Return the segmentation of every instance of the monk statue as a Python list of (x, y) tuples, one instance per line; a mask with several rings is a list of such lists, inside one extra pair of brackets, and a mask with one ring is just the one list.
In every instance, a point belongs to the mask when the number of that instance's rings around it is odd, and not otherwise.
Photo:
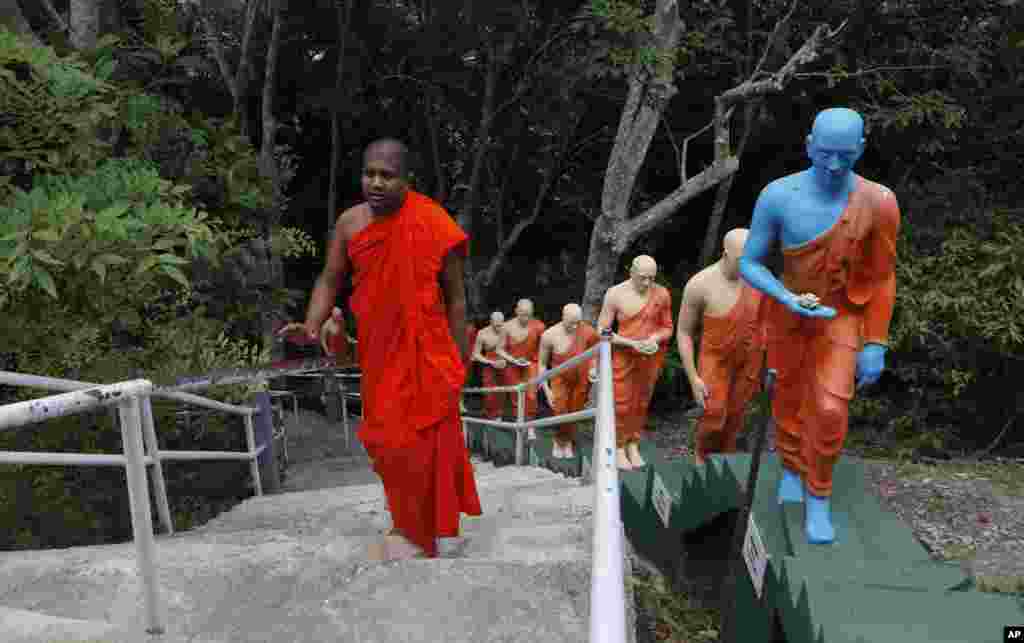
[[(538, 359), (540, 338), (546, 328), (544, 323), (534, 317), (534, 310), (532, 301), (528, 299), (519, 299), (515, 309), (515, 317), (504, 324), (502, 340), (497, 350), (499, 356), (503, 357), (508, 363), (503, 372), (504, 384), (508, 386), (514, 386), (537, 376), (538, 370)], [(538, 402), (536, 386), (531, 386), (526, 390), (525, 399), (524, 419), (528, 421), (536, 418)], [(535, 431), (531, 427), (528, 439), (535, 439)], [(515, 404), (514, 411), (517, 415), (519, 410)]]
[[(784, 466), (778, 492), (778, 502), (805, 502), (805, 532), (809, 543), (831, 543), (836, 539), (830, 512), (833, 468), (843, 447), (848, 427), (848, 405), (856, 389), (875, 383), (884, 369), (889, 327), (895, 300), (896, 241), (901, 219), (896, 197), (888, 188), (855, 174), (852, 169), (865, 150), (864, 125), (861, 115), (849, 108), (831, 108), (818, 113), (806, 142), (811, 168), (770, 182), (759, 195), (739, 268), (744, 279), (767, 295), (768, 365), (778, 371), (773, 404), (777, 448)], [(781, 245), (784, 261), (780, 281), (763, 264), (776, 242)]]
[[(473, 361), (481, 364), (481, 376), (482, 388), (500, 386), (500, 371), (507, 366), (507, 361), (496, 353), (501, 342), (503, 334), (504, 316), (500, 311), (496, 311), (491, 314), (490, 325), (478, 331), (476, 335), (472, 356)], [(484, 394), (484, 416), (489, 419), (500, 419), (504, 411), (507, 393), (502, 392)]]
[(331, 316), (321, 325), (321, 345), (326, 355), (335, 358), (335, 362), (340, 366), (352, 363), (355, 359), (349, 346), (353, 346), (358, 342), (347, 333), (343, 312), (338, 306), (332, 308)]
[(357, 434), (382, 482), (394, 529), (369, 551), (371, 559), (436, 558), (439, 538), (459, 536), (460, 514), (482, 515), (474, 474), (462, 434), (459, 407), (469, 354), (467, 343), (464, 262), (468, 249), (468, 237), (441, 205), (410, 188), (407, 146), (391, 138), (368, 145), (363, 157), (362, 188), (366, 200), (340, 214), (327, 253), (326, 264), (314, 288), (304, 323), (288, 324), (279, 334), (301, 332), (315, 340), (337, 294), (338, 280), (351, 271), (353, 288), (349, 303), (357, 322), (363, 417)]
[[(760, 387), (761, 370), (764, 364), (765, 332), (761, 315), (763, 294), (740, 278), (739, 262), (748, 233), (746, 229), (736, 228), (724, 236), (722, 256), (717, 262), (699, 272), (686, 283), (679, 311), (676, 336), (678, 350), (695, 399), (704, 411), (697, 424), (695, 460), (701, 466), (709, 453), (734, 453), (737, 449), (737, 437), (743, 426), (747, 406)], [(699, 369), (694, 362), (694, 338), (699, 327), (701, 331)]]
[(651, 256), (640, 255), (632, 262), (629, 279), (612, 287), (606, 292), (597, 324), (599, 329), (610, 329), (617, 322), (618, 331), (612, 334), (614, 391), (616, 414), (617, 466), (624, 470), (642, 467), (646, 464), (639, 451), (639, 441), (645, 427), (651, 398), (668, 350), (668, 346), (673, 330), (671, 296), (666, 288), (654, 283), (657, 272), (657, 264)]
[[(582, 308), (577, 304), (571, 303), (564, 306), (562, 312), (562, 321), (547, 329), (540, 338), (538, 369), (541, 375), (598, 344), (600, 339), (593, 326), (582, 320)], [(576, 366), (554, 376), (542, 383), (541, 387), (554, 413), (560, 415), (584, 410), (587, 402), (591, 381), (588, 376), (596, 363), (596, 359), (591, 358)], [(557, 459), (575, 457), (573, 450), (577, 428), (577, 423), (566, 423), (559, 426), (555, 435), (552, 456)]]

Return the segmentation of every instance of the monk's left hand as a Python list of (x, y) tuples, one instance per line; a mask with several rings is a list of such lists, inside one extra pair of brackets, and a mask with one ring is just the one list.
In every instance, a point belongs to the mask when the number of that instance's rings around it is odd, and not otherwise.
[(880, 344), (868, 343), (860, 352), (857, 357), (856, 380), (858, 390), (877, 382), (884, 368), (886, 347)]

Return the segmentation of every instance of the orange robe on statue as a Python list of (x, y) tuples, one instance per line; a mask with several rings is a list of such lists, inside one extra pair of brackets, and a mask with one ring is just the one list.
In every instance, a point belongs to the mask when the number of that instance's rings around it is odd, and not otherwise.
[[(510, 337), (506, 341), (505, 353), (516, 358), (528, 360), (530, 364), (525, 367), (516, 366), (510, 362), (503, 371), (504, 386), (514, 386), (538, 375), (539, 369), (538, 363), (540, 339), (546, 328), (543, 322), (534, 318), (527, 325), (528, 332), (526, 337), (520, 342), (513, 344)], [(538, 403), (536, 385), (528, 388), (525, 394), (525, 410), (524, 419), (529, 420), (535, 418), (537, 413)], [(514, 401), (513, 406), (514, 412), (518, 414), (518, 402)], [(513, 401), (518, 398), (518, 394), (512, 393)]]
[(438, 276), (449, 252), (467, 253), (467, 237), (440, 205), (420, 194), (409, 190), (400, 210), (367, 226), (346, 244), (353, 273), (353, 293), (349, 302), (357, 322), (364, 416), (358, 435), (373, 462), (374, 469), (382, 479), (394, 527), (431, 557), (437, 557), (437, 538), (458, 536), (460, 514), (481, 515), (481, 509), (472, 468), (462, 436), (458, 397), (466, 375), (465, 366), (450, 330)]
[[(650, 401), (668, 350), (669, 339), (659, 344), (659, 350), (651, 355), (645, 355), (628, 347), (616, 346), (612, 353), (616, 421), (617, 447), (622, 448), (629, 442), (638, 442), (645, 427)], [(671, 332), (673, 325), (670, 294), (666, 288), (655, 284), (651, 288), (647, 303), (638, 313), (626, 319), (619, 317), (617, 334), (628, 339), (643, 340), (660, 331), (666, 330)]]
[[(556, 415), (576, 412), (584, 409), (588, 400), (590, 386), (589, 371), (597, 362), (593, 357), (576, 366), (550, 378), (548, 382), (552, 394), (551, 407)], [(595, 329), (587, 322), (581, 321), (576, 331), (572, 345), (567, 352), (560, 354), (552, 350), (549, 359), (550, 370), (600, 343), (600, 338)], [(553, 440), (563, 446), (571, 444), (575, 439), (577, 428), (577, 423), (567, 423), (559, 425)]]
[[(484, 414), (487, 419), (500, 419), (504, 411), (507, 397), (507, 393), (502, 392), (484, 394)], [(482, 387), (486, 388), (489, 387), (502, 386), (501, 370), (485, 364), (481, 364), (481, 373)], [(500, 358), (494, 349), (487, 351), (482, 351), (485, 358), (492, 361)]]
[(848, 405), (854, 394), (857, 355), (866, 342), (886, 344), (895, 298), (896, 241), (901, 219), (895, 195), (882, 185), (858, 177), (858, 185), (850, 196), (847, 207), (833, 227), (805, 244), (784, 250), (783, 284), (793, 293), (816, 293), (822, 305), (836, 308), (837, 316), (831, 319), (817, 319), (798, 316), (773, 299), (768, 299), (769, 329), (768, 364), (778, 372), (773, 403), (777, 447), (786, 468), (802, 476), (810, 493), (817, 496), (831, 496), (832, 471), (842, 449), (848, 429)]
[(765, 332), (761, 314), (764, 297), (762, 292), (742, 281), (739, 297), (727, 314), (721, 316), (703, 315), (701, 343), (698, 366), (698, 373), (711, 392), (696, 431), (696, 452), (702, 460), (710, 453), (731, 453), (736, 451), (737, 436), (743, 427), (746, 408), (754, 395), (760, 389), (760, 373), (764, 364)]

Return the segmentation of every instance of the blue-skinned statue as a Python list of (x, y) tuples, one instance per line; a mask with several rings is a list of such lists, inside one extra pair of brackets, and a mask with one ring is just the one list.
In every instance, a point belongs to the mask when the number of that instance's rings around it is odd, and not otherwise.
[[(901, 217), (895, 196), (889, 189), (852, 172), (865, 147), (863, 118), (856, 112), (842, 107), (820, 111), (805, 142), (812, 167), (773, 181), (759, 195), (739, 268), (744, 280), (770, 297), (768, 315), (768, 364), (778, 372), (773, 408), (776, 425), (776, 446), (782, 460), (783, 474), (778, 491), (778, 502), (805, 502), (805, 533), (810, 543), (833, 543), (836, 537), (831, 519), (832, 471), (844, 444), (848, 425), (848, 407), (856, 389), (875, 382), (882, 373), (895, 297), (896, 240)], [(779, 280), (763, 264), (776, 243), (781, 245), (785, 263)]]

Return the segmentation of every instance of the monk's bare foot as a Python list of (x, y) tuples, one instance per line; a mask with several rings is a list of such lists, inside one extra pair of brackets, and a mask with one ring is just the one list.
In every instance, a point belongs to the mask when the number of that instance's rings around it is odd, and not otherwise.
[(571, 443), (564, 446), (562, 453), (564, 458), (570, 459), (575, 457), (572, 444)]
[(536, 440), (537, 438), (535, 430), (532, 426), (528, 430), (527, 439), (530, 440)]
[(404, 560), (416, 558), (425, 558), (426, 554), (420, 547), (412, 543), (405, 538), (395, 529), (386, 531), (382, 540), (376, 543), (372, 543), (368, 548), (368, 558), (372, 561), (382, 562), (396, 560)]
[(646, 463), (641, 456), (638, 446), (638, 443), (634, 442), (628, 445), (628, 451), (629, 459), (634, 468), (640, 468), (646, 465)]
[(620, 447), (617, 451), (617, 468), (624, 470), (632, 470), (633, 466), (626, 454), (625, 449)]

